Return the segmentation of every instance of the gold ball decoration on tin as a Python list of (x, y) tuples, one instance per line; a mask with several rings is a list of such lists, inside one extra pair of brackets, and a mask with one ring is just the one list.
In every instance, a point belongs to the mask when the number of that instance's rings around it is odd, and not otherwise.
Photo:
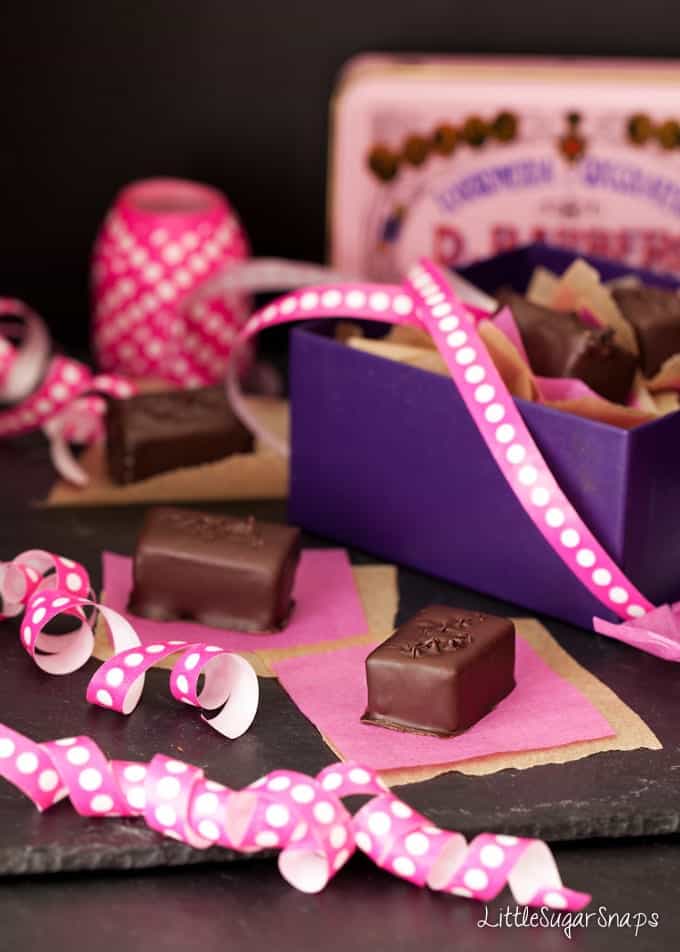
[(368, 165), (373, 174), (381, 181), (388, 182), (395, 178), (398, 171), (399, 163), (398, 157), (385, 145), (379, 144), (374, 147), (369, 154), (368, 159)]
[(417, 135), (411, 135), (405, 141), (402, 154), (405, 161), (414, 166), (417, 167), (423, 164), (428, 156), (430, 148), (427, 138)]
[(460, 138), (458, 130), (452, 125), (447, 123), (443, 123), (436, 127), (432, 135), (431, 143), (434, 152), (445, 157), (451, 155), (455, 150), (458, 144)]
[(502, 110), (489, 122), (477, 115), (467, 116), (459, 126), (445, 120), (438, 123), (429, 135), (413, 133), (406, 137), (399, 148), (393, 149), (383, 143), (378, 143), (369, 151), (366, 161), (369, 169), (376, 179), (386, 184), (395, 180), (402, 166), (409, 166), (415, 169), (422, 167), (432, 156), (451, 157), (462, 145), (478, 149), (491, 142), (506, 144), (516, 140), (519, 130), (519, 117), (509, 110)]
[(627, 120), (626, 129), (628, 140), (634, 145), (641, 146), (651, 144), (655, 144), (663, 150), (670, 151), (680, 146), (680, 121), (672, 118), (668, 118), (662, 121), (656, 122), (648, 115), (644, 113), (635, 113)]

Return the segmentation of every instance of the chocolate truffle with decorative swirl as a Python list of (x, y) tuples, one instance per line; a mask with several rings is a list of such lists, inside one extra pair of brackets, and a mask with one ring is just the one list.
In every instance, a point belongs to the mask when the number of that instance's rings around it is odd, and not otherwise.
[(400, 626), (388, 640), (373, 650), (366, 660), (368, 706), (362, 720), (366, 723), (408, 732), (448, 736), (467, 729), (482, 718), (514, 688), (515, 630), (510, 620), (483, 613), (432, 604)]

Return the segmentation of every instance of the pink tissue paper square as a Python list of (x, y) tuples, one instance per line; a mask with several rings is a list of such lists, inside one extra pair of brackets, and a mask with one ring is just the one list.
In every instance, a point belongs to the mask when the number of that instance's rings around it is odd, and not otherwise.
[(247, 651), (270, 648), (288, 648), (366, 634), (368, 627), (346, 550), (337, 549), (304, 549), (301, 556), (293, 591), (295, 607), (287, 627), (279, 632), (267, 634), (233, 632), (184, 621), (160, 622), (138, 617), (127, 612), (126, 608), (132, 585), (132, 558), (107, 552), (103, 553), (103, 586), (106, 604), (125, 616), (134, 627), (144, 644), (162, 640), (184, 640), (188, 642), (210, 642), (232, 651)]
[(494, 710), (466, 732), (452, 738), (438, 738), (395, 731), (359, 722), (367, 701), (364, 661), (373, 646), (363, 645), (339, 649), (321, 658), (317, 655), (300, 656), (275, 662), (274, 668), (280, 682), (302, 712), (347, 760), (354, 760), (379, 770), (446, 764), (494, 754), (535, 750), (565, 745), (574, 742), (614, 736), (615, 732), (604, 717), (572, 684), (555, 673), (522, 637), (518, 635), (515, 672), (516, 687)]

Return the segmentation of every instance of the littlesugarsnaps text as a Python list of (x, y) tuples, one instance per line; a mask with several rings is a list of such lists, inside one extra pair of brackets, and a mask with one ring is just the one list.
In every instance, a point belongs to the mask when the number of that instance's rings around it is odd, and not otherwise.
[(571, 939), (577, 930), (597, 928), (617, 930), (618, 929), (632, 930), (636, 938), (644, 929), (657, 928), (660, 922), (660, 915), (656, 912), (628, 911), (609, 911), (608, 906), (600, 905), (596, 910), (573, 912), (558, 911), (545, 906), (533, 910), (527, 907), (506, 905), (497, 911), (491, 910), (485, 905), (484, 914), (477, 922), (477, 928), (549, 928), (561, 930), (567, 939)]

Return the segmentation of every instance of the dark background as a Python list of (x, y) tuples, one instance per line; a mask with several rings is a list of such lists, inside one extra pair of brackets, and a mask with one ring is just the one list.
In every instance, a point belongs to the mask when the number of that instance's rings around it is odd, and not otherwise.
[(22, 296), (48, 318), (62, 344), (82, 346), (86, 340), (88, 255), (99, 221), (118, 188), (128, 180), (161, 173), (202, 179), (223, 187), (244, 219), (256, 252), (320, 260), (324, 253), (325, 178), (329, 96), (341, 64), (354, 53), (365, 51), (479, 52), (663, 56), (676, 56), (679, 14), (668, 0), (623, 0), (595, 3), (590, 0), (477, 0), (473, 3), (433, 0), (115, 0), (0, 0), (0, 294)]

